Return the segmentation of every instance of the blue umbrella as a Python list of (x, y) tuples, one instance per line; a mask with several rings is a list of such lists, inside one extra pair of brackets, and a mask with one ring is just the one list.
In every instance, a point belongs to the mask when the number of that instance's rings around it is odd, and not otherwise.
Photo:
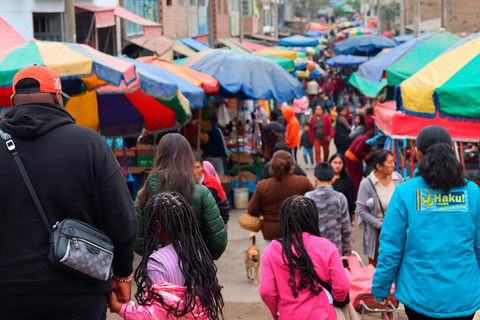
[(396, 46), (395, 42), (385, 37), (364, 35), (360, 35), (358, 36), (352, 37), (339, 44), (334, 46), (334, 50), (337, 55), (343, 54), (345, 55), (370, 56), (374, 56), (382, 50), (386, 48), (391, 48)]
[(153, 93), (161, 92), (165, 90), (164, 83), (167, 82), (171, 83), (177, 86), (180, 91), (189, 101), (192, 109), (202, 107), (205, 105), (206, 99), (205, 92), (202, 88), (198, 87), (193, 84), (169, 71), (162, 69), (152, 65), (129, 58), (123, 57), (119, 58), (133, 63), (141, 76), (141, 86), (143, 91)]
[(219, 80), (220, 86), (220, 96), (227, 97), (237, 97), (240, 99), (252, 99), (265, 100), (273, 98), (277, 102), (284, 102), (292, 100), (294, 98), (301, 98), (304, 94), (304, 87), (296, 78), (291, 75), (276, 63), (261, 56), (236, 52), (220, 51), (213, 51), (188, 67), (211, 76)]
[(360, 65), (368, 61), (368, 57), (363, 56), (345, 55), (340, 55), (329, 59), (325, 62), (331, 67), (352, 67)]
[(304, 35), (308, 37), (320, 37), (325, 34), (327, 33), (325, 31), (313, 30), (309, 30), (304, 33)]
[(279, 40), (279, 46), (290, 46), (294, 47), (301, 46), (301, 47), (312, 46), (314, 47), (318, 45), (318, 40), (308, 37), (301, 35), (296, 35), (288, 37)]

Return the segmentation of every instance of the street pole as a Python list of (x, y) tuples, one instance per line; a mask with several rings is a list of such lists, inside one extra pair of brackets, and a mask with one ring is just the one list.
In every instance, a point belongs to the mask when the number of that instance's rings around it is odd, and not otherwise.
[(242, 4), (243, 0), (238, 0), (239, 2), (239, 39), (240, 43), (243, 43), (244, 36), (243, 31), (243, 8)]
[[(207, 11), (207, 20), (208, 26), (207, 24), (208, 32), (208, 44), (210, 48), (214, 48), (214, 43), (213, 24), (213, 11), (212, 0), (208, 0)], [(220, 0), (216, 0), (218, 1)]]
[(274, 38), (277, 39), (279, 38), (278, 32), (279, 34), (278, 25), (279, 20), (278, 15), (278, 0), (274, 0), (274, 16), (275, 14), (274, 21)]
[(414, 28), (414, 37), (417, 38), (420, 36), (420, 23), (421, 19), (420, 4), (420, 0), (414, 0), (414, 22), (413, 20)]
[(76, 43), (76, 30), (75, 13), (74, 0), (64, 0), (64, 4), (65, 10), (64, 14), (65, 26), (65, 41), (68, 42), (72, 43)]
[(446, 29), (446, 30), (450, 32), (452, 31), (451, 14), (451, 0), (442, 0), (442, 27)]
[(405, 35), (405, 0), (401, 0), (400, 3), (400, 35)]

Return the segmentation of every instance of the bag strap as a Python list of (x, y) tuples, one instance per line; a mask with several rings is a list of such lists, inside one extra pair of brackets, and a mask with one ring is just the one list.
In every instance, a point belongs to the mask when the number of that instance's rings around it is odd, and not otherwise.
[(12, 155), (25, 183), (26, 186), (32, 198), (45, 226), (47, 230), (50, 235), (52, 234), (51, 228), (47, 218), (45, 212), (37, 195), (26, 170), (20, 157), (13, 140), (11, 135), (7, 133), (0, 129), (0, 136), (6, 143), (7, 148)]
[(385, 212), (383, 206), (381, 202), (381, 200), (377, 193), (375, 186), (370, 178), (371, 177), (367, 177), (368, 180), (371, 184), (377, 198), (379, 204), (382, 211), (383, 217), (385, 217)]

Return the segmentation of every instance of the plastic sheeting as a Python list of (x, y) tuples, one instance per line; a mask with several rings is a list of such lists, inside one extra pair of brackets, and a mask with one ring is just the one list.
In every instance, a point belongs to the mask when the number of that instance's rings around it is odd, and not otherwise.
[(290, 101), (294, 98), (301, 98), (304, 94), (304, 86), (295, 78), (277, 64), (263, 57), (257, 55), (223, 51), (212, 51), (188, 67), (209, 75), (219, 80), (220, 86), (220, 95), (226, 97), (236, 97), (240, 99), (248, 99), (265, 100), (273, 98), (277, 102), (281, 102)]
[(342, 54), (348, 55), (349, 54), (353, 55), (366, 56), (374, 56), (378, 53), (385, 48), (392, 48), (396, 46), (395, 42), (387, 38), (379, 36), (360, 35), (348, 39), (337, 45), (334, 45), (334, 50), (337, 55)]
[(299, 46), (299, 47), (312, 46), (316, 46), (319, 44), (318, 40), (314, 39), (313, 38), (300, 35), (294, 35), (296, 36), (285, 37), (287, 38), (280, 39), (279, 44), (281, 46), (285, 46), (289, 47), (290, 46), (294, 47)]
[(352, 67), (360, 65), (368, 61), (368, 57), (361, 56), (345, 55), (340, 55), (329, 59), (326, 61), (327, 65), (331, 66), (332, 67)]
[(446, 118), (441, 118), (438, 114), (432, 119), (410, 116), (400, 111), (396, 111), (396, 104), (394, 100), (386, 103), (375, 105), (375, 123), (384, 133), (396, 139), (416, 139), (417, 136), (420, 130), (429, 125), (438, 125), (444, 127), (450, 134), (453, 140), (467, 142), (479, 142), (480, 123), (464, 122), (460, 124), (456, 121), (452, 121)]

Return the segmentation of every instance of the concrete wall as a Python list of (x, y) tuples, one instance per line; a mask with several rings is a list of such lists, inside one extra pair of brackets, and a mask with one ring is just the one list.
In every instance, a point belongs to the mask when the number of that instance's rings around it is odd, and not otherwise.
[(0, 0), (0, 16), (4, 19), (18, 32), (27, 40), (32, 40), (34, 35), (33, 16), (32, 12), (42, 13), (40, 12), (53, 13), (64, 12), (64, 1), (54, 0), (14, 0), (16, 1), (8, 0)]
[(230, 30), (230, 20), (228, 4), (228, 0), (212, 0), (212, 10), (214, 18), (214, 23), (213, 27), (214, 39), (220, 39), (232, 36), (231, 35)]

